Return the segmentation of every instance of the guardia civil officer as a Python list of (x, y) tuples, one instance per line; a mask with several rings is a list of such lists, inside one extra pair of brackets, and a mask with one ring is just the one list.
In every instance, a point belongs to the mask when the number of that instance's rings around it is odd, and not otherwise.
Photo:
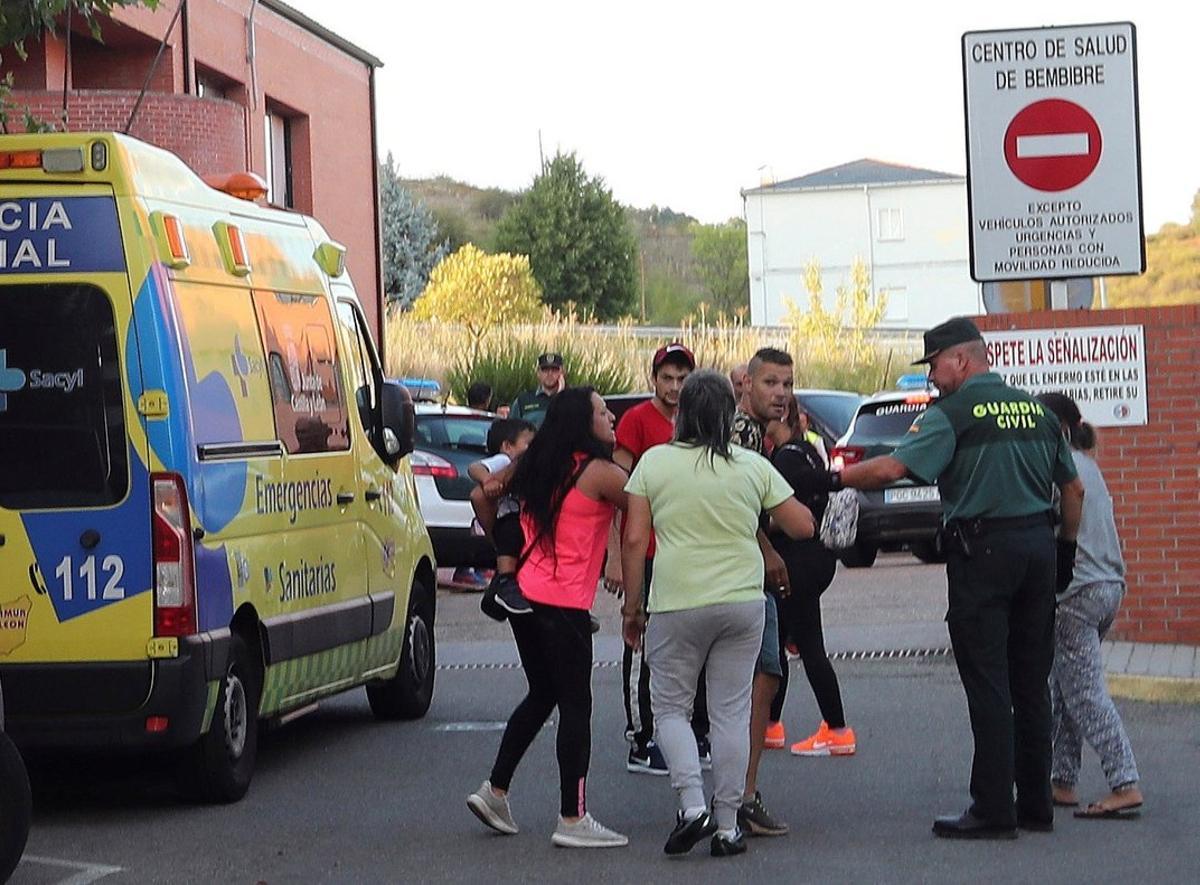
[[(1054, 827), (1051, 788), (1051, 713), (1048, 678), (1053, 659), (1055, 587), (1070, 581), (1084, 490), (1054, 413), (991, 371), (981, 333), (970, 319), (953, 318), (924, 334), (925, 353), (917, 363), (928, 363), (930, 378), (943, 396), (915, 421), (894, 455), (877, 457), (846, 468), (840, 477), (845, 486), (876, 489), (906, 476), (937, 483), (942, 498), (949, 592), (947, 622), (958, 669), (967, 698), (974, 743), (969, 808), (960, 816), (938, 817), (932, 829), (938, 837), (1015, 839), (1018, 829), (1049, 831)], [(1062, 521), (1057, 549), (1052, 516), (1053, 485), (1060, 487)]]

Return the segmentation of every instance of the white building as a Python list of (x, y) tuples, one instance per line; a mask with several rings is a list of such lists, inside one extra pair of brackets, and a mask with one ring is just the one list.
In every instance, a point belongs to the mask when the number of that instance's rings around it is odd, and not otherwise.
[(804, 269), (813, 258), (821, 267), (825, 306), (832, 307), (837, 287), (848, 284), (853, 261), (861, 259), (869, 271), (873, 294), (887, 294), (887, 312), (879, 328), (922, 331), (954, 315), (983, 313), (980, 289), (969, 274), (966, 179), (962, 176), (864, 159), (742, 192), (748, 235), (751, 319), (752, 325), (776, 325), (783, 321), (786, 297), (804, 311), (810, 298), (804, 284)]

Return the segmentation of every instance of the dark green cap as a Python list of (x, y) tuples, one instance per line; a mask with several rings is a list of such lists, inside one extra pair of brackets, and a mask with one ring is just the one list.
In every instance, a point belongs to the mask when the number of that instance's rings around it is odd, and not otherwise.
[(974, 322), (965, 317), (955, 317), (925, 332), (923, 338), (925, 351), (922, 357), (914, 362), (913, 365), (926, 363), (940, 352), (952, 346), (974, 341), (982, 341), (983, 337)]

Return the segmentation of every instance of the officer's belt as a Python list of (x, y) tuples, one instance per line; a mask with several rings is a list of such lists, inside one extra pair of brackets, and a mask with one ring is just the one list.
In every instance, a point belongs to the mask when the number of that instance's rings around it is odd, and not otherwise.
[(997, 531), (1010, 530), (1048, 526), (1053, 524), (1052, 510), (1029, 515), (1012, 517), (983, 517), (954, 519), (947, 523), (946, 528), (952, 532), (959, 530), (971, 537), (977, 537)]

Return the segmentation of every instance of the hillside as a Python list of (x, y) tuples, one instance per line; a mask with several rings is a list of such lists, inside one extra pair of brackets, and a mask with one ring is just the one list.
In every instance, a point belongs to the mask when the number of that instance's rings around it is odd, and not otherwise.
[[(696, 219), (668, 208), (653, 206), (648, 209), (625, 208), (639, 247), (638, 271), (640, 302), (636, 312), (639, 318), (652, 325), (676, 325), (696, 311), (702, 296), (692, 257), (689, 225)], [(438, 223), (439, 231), (450, 239), (452, 249), (469, 242), (486, 251), (494, 250), (496, 225), (505, 210), (517, 197), (516, 193), (494, 188), (480, 188), (444, 177), (430, 179), (405, 179), (401, 184), (430, 209)]]
[(1200, 302), (1200, 191), (1193, 201), (1193, 212), (1191, 222), (1183, 225), (1170, 223), (1164, 225), (1158, 233), (1146, 237), (1147, 271), (1139, 276), (1111, 277), (1106, 279), (1108, 303), (1111, 307), (1190, 304)]

